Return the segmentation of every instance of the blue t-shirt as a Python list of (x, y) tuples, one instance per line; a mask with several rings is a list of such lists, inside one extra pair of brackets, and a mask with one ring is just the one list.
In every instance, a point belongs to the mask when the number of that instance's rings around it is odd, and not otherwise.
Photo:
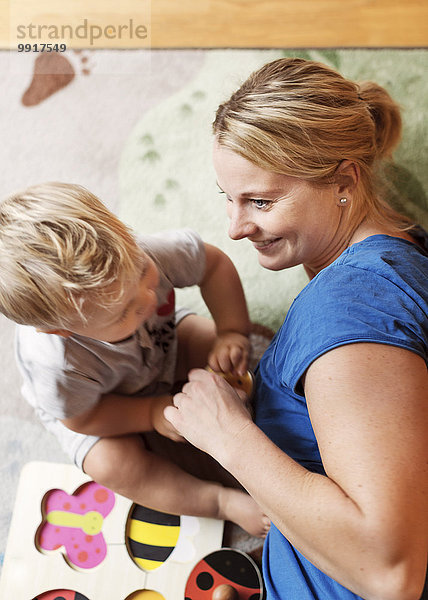
[[(282, 326), (261, 360), (256, 374), (257, 388), (255, 419), (257, 424), (275, 444), (297, 462), (312, 472), (325, 474), (315, 436), (311, 424), (301, 383), (301, 379), (310, 364), (318, 357), (332, 349), (348, 343), (369, 342), (394, 345), (414, 352), (428, 361), (428, 235), (423, 231), (422, 239), (425, 249), (403, 239), (382, 235), (375, 235), (351, 246), (335, 261), (319, 273), (295, 299)], [(294, 548), (273, 524), (265, 544), (263, 563), (268, 600), (355, 600), (359, 598), (319, 570)]]

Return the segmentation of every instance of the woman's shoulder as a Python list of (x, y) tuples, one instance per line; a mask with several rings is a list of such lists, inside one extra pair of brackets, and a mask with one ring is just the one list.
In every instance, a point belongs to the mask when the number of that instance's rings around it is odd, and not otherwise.
[(418, 237), (397, 237), (384, 234), (376, 234), (353, 244), (330, 265), (321, 271), (313, 281), (313, 288), (308, 286), (308, 293), (331, 293), (332, 287), (340, 286), (342, 295), (349, 291), (350, 301), (358, 288), (360, 298), (371, 294), (378, 298), (381, 290), (407, 297), (418, 303), (428, 304), (428, 287), (426, 283), (428, 276), (428, 235), (421, 227), (417, 232)]
[(367, 342), (391, 345), (415, 352), (428, 362), (428, 291), (426, 283), (428, 276), (428, 255), (418, 250), (417, 246), (405, 240), (384, 239), (389, 236), (374, 236), (354, 245), (340, 257), (311, 280), (294, 301), (274, 342), (272, 358), (284, 384), (301, 395), (299, 383), (306, 370), (313, 361), (330, 350), (347, 344)]
[(390, 239), (386, 236), (374, 236), (352, 246), (340, 257), (311, 280), (294, 301), (279, 332), (276, 345), (276, 355), (287, 372), (286, 380), (296, 383), (312, 361), (329, 350), (345, 344), (361, 342), (373, 342), (397, 346), (411, 350), (428, 360), (428, 291), (426, 283), (428, 276), (428, 255), (418, 250), (417, 246), (405, 240)]
[(390, 239), (386, 236), (375, 236), (351, 247), (335, 261), (316, 275), (301, 292), (292, 305), (286, 319), (298, 329), (312, 329), (331, 331), (336, 335), (347, 335), (352, 331), (361, 335), (370, 328), (375, 333), (381, 321), (383, 330), (391, 332), (390, 322), (416, 322), (428, 337), (428, 255), (406, 240)]

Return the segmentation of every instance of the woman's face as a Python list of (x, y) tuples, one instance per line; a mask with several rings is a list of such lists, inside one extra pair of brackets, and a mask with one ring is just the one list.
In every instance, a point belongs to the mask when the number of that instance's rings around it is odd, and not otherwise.
[(342, 209), (338, 204), (338, 195), (336, 186), (316, 186), (304, 180), (268, 171), (261, 168), (215, 141), (213, 160), (216, 172), (218, 185), (227, 198), (227, 213), (230, 220), (229, 235), (234, 240), (248, 238), (257, 252), (260, 264), (265, 268), (276, 271), (300, 264), (304, 265), (315, 273), (332, 262), (348, 245), (343, 233), (342, 218)]

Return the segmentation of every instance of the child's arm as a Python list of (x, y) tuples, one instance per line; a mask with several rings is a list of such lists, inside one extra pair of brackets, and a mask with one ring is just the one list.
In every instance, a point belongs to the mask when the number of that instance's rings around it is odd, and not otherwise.
[(172, 396), (168, 394), (154, 397), (150, 396), (144, 397), (113, 394), (102, 395), (96, 406), (90, 410), (76, 416), (61, 420), (66, 427), (74, 431), (88, 435), (107, 437), (155, 430), (159, 433), (176, 441), (182, 441), (183, 439), (163, 416), (163, 411), (165, 407), (172, 404)]
[(206, 256), (206, 271), (200, 287), (203, 298), (215, 322), (217, 330), (217, 340), (208, 358), (209, 365), (213, 370), (226, 372), (235, 371), (242, 376), (248, 368), (250, 322), (244, 293), (240, 279), (235, 267), (229, 257), (219, 249), (209, 244), (205, 244)]

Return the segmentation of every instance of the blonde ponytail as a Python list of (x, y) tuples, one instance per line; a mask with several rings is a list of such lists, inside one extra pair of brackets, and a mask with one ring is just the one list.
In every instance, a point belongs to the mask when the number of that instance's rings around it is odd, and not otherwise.
[(374, 121), (376, 136), (377, 159), (391, 158), (394, 150), (401, 139), (402, 123), (400, 108), (384, 88), (373, 82), (369, 81), (359, 83), (359, 95), (362, 101), (366, 103)]

